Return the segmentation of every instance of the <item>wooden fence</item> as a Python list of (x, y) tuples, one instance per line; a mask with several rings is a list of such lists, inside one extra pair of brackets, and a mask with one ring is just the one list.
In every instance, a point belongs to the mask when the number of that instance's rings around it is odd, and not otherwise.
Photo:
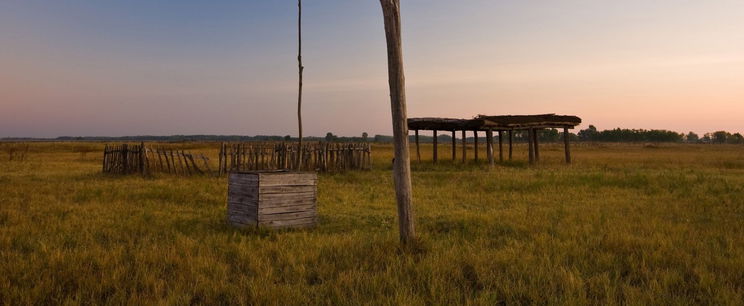
[(104, 149), (103, 166), (103, 173), (124, 174), (133, 174), (135, 173), (146, 174), (146, 160), (144, 146), (143, 144), (137, 145), (130, 145), (126, 144), (116, 145), (109, 145), (107, 144)]
[(146, 175), (157, 172), (181, 175), (212, 174), (207, 157), (201, 154), (194, 154), (180, 150), (157, 148), (148, 148), (144, 144), (136, 145), (120, 144), (122, 145), (106, 145), (104, 149), (103, 168), (103, 173), (124, 174), (137, 174)]
[[(182, 150), (166, 148), (148, 147), (142, 143), (138, 145), (123, 144), (122, 145), (105, 145), (102, 169), (104, 173), (123, 174), (135, 174), (148, 175), (152, 173), (165, 173), (179, 175), (224, 175), (230, 172), (239, 171), (270, 170), (289, 170), (334, 172), (350, 170), (370, 170), (372, 162), (370, 143), (314, 143), (303, 144), (301, 150), (297, 143), (250, 143), (222, 144), (219, 153), (219, 165), (215, 173), (210, 166), (208, 158), (202, 154), (195, 154)], [(301, 165), (297, 165), (298, 157), (302, 160)]]
[[(222, 175), (234, 171), (271, 170), (280, 169), (329, 172), (352, 170), (369, 170), (372, 164), (371, 153), (371, 147), (369, 143), (311, 143), (303, 144), (301, 150), (297, 144), (289, 143), (247, 143), (227, 144), (223, 143), (219, 155), (219, 174)], [(300, 165), (296, 164), (299, 156), (302, 161)]]
[(209, 164), (209, 159), (202, 154), (194, 154), (181, 150), (177, 150), (161, 148), (146, 148), (146, 163), (148, 171), (152, 171), (180, 175), (196, 175), (213, 174)]

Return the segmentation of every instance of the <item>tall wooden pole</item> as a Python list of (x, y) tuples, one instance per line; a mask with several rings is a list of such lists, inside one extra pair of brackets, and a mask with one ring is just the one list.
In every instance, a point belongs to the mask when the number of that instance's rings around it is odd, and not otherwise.
[(298, 138), (297, 170), (301, 170), (302, 164), (302, 142), (303, 138), (302, 117), (301, 108), (302, 110), (302, 99), (303, 77), (304, 65), (303, 67), (301, 54), (302, 48), (302, 33), (301, 29), (302, 21), (302, 0), (298, 0), (298, 58), (297, 56), (298, 64), (298, 72), (299, 76), (298, 87), (298, 102), (297, 106), (298, 128), (299, 133)]
[(412, 189), (407, 127), (407, 117), (405, 87), (405, 82), (402, 53), (400, 7), (399, 0), (380, 0), (384, 18), (384, 23), (387, 45), (389, 82), (390, 92), (394, 142), (394, 155), (395, 159), (393, 167), (394, 180), (398, 210), (400, 238), (404, 245), (414, 242), (416, 238), (412, 202)]

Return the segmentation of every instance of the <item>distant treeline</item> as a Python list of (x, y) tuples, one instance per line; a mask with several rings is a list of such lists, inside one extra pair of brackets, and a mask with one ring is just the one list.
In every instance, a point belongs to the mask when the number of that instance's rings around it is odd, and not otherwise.
[[(576, 133), (569, 133), (569, 137), (573, 141), (598, 142), (674, 142), (732, 144), (744, 144), (744, 137), (739, 133), (731, 133), (724, 131), (720, 131), (704, 134), (702, 137), (692, 131), (687, 134), (683, 134), (667, 130), (623, 129), (619, 128), (599, 131), (591, 124), (587, 129), (581, 130)], [(542, 142), (555, 142), (562, 141), (563, 137), (563, 132), (556, 129), (545, 129), (540, 131), (539, 137)], [(526, 142), (528, 136), (526, 131), (515, 131), (513, 137), (516, 142)], [(440, 143), (447, 143), (451, 142), (451, 132), (444, 131), (439, 134), (437, 138)], [(378, 142), (391, 142), (393, 137), (389, 136), (375, 135), (374, 140)], [(419, 142), (429, 143), (433, 141), (433, 137), (429, 136), (419, 135)], [(473, 142), (472, 132), (468, 132), (467, 140)], [(485, 137), (479, 135), (479, 140), (485, 141)], [(410, 136), (410, 141), (415, 141), (415, 136)], [(459, 138), (461, 132), (456, 132)]]
[[(732, 144), (744, 144), (744, 137), (739, 133), (731, 133), (724, 131), (720, 131), (704, 134), (702, 137), (693, 132), (686, 134), (665, 130), (626, 129), (619, 128), (599, 131), (592, 124), (586, 129), (581, 130), (576, 133), (568, 133), (571, 141), (602, 142), (674, 142)], [(62, 137), (42, 139), (38, 138), (2, 138), (0, 141), (87, 141), (110, 142), (194, 142), (203, 141), (226, 142), (239, 142), (296, 141), (297, 137), (260, 135), (254, 136), (224, 135), (174, 135), (172, 136), (134, 136), (112, 137)], [(393, 137), (386, 135), (376, 135), (370, 138), (366, 132), (357, 137), (338, 136), (328, 131), (325, 137), (304, 137), (304, 141), (349, 142), (368, 142), (389, 143), (393, 141)], [(539, 135), (541, 142), (557, 142), (563, 140), (563, 132), (556, 129), (545, 129), (540, 131)], [(452, 142), (451, 132), (443, 131), (438, 136), (438, 141), (443, 144)], [(513, 137), (515, 142), (527, 142), (527, 131), (515, 131)], [(433, 142), (433, 136), (419, 135), (419, 141), (425, 143)], [(467, 132), (467, 140), (473, 142), (472, 132)], [(485, 134), (480, 132), (479, 140), (485, 141)], [(411, 142), (415, 141), (415, 136), (411, 135), (409, 138)], [(461, 135), (458, 130), (457, 137)]]
[(724, 131), (718, 131), (704, 134), (702, 137), (692, 131), (687, 134), (683, 134), (672, 131), (664, 130), (626, 129), (615, 128), (617, 129), (598, 131), (592, 124), (586, 129), (580, 130), (576, 136), (578, 140), (583, 141), (616, 142), (686, 142), (691, 143), (744, 144), (744, 137), (739, 133), (731, 133)]

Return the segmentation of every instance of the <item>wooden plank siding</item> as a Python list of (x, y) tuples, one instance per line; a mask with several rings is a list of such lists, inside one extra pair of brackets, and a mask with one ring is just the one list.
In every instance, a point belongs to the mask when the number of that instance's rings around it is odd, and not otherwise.
[(229, 175), (227, 209), (227, 219), (230, 224), (241, 227), (256, 226), (263, 226), (271, 228), (302, 227), (311, 227), (317, 223), (317, 174), (312, 172), (300, 172), (271, 171), (267, 172), (234, 172)]

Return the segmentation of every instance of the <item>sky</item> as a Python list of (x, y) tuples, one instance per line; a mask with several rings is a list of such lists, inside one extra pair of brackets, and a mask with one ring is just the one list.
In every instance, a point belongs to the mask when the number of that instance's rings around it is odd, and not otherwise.
[[(744, 133), (744, 0), (625, 0), (509, 1), (487, 0), (401, 0), (404, 56), (409, 117), (428, 116), (466, 118), (481, 115), (558, 113), (576, 115), (599, 129), (624, 128), (664, 129), (702, 133), (720, 130)], [(297, 1), (233, 0), (209, 1), (183, 0), (1, 0), (0, 5), (0, 137), (111, 136), (197, 134), (248, 135), (296, 135), (297, 71)], [(303, 4), (303, 46), (304, 78), (303, 119), (305, 135), (323, 136), (327, 132), (345, 136), (391, 134), (391, 126), (385, 43), (381, 9), (377, 0), (305, 0)]]

